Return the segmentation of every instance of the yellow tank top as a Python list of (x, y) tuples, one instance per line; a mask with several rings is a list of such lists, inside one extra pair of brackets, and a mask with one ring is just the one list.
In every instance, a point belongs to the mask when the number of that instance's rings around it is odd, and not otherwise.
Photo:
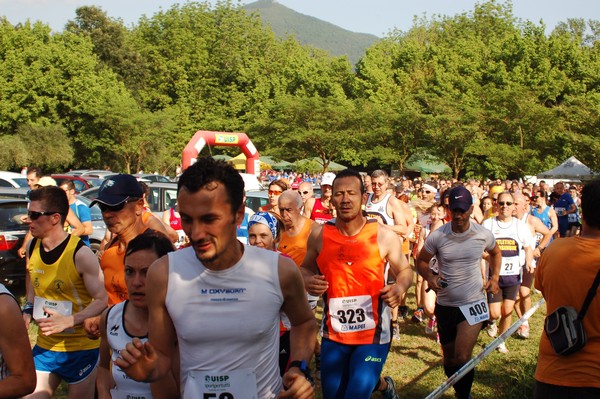
[[(37, 300), (43, 300), (71, 302), (72, 306), (72, 314), (80, 312), (91, 303), (92, 299), (86, 288), (82, 278), (75, 266), (74, 259), (75, 250), (80, 239), (75, 236), (70, 236), (68, 244), (56, 262), (52, 264), (43, 263), (40, 252), (41, 240), (37, 240), (29, 261), (28, 270)], [(88, 338), (82, 326), (80, 325), (59, 333), (45, 336), (39, 331), (36, 344), (45, 349), (60, 352), (67, 352), (99, 348), (99, 340), (92, 340)]]

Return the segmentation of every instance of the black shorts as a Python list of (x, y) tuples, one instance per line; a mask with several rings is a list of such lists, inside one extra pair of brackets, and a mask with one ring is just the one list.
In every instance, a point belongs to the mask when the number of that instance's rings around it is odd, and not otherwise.
[(520, 286), (524, 287), (531, 288), (535, 275), (535, 271), (534, 273), (530, 273), (528, 272), (526, 267), (523, 267), (522, 277), (522, 281), (520, 285)]
[[(434, 313), (436, 317), (440, 342), (443, 345), (450, 343), (456, 340), (457, 332), (457, 325), (466, 320), (462, 312), (459, 307), (447, 306), (436, 304)], [(483, 322), (480, 322), (481, 328), (483, 328)]]
[(547, 384), (536, 380), (533, 398), (535, 399), (558, 398), (598, 399), (600, 398), (600, 388), (590, 387), (572, 387)]
[(515, 301), (516, 300), (520, 285), (511, 286), (500, 288), (500, 290), (497, 294), (487, 293), (488, 300), (488, 304), (496, 303), (501, 302), (504, 300), (511, 300)]
[(578, 228), (582, 226), (580, 222), (569, 222), (568, 225), (568, 229), (572, 229), (574, 227)]

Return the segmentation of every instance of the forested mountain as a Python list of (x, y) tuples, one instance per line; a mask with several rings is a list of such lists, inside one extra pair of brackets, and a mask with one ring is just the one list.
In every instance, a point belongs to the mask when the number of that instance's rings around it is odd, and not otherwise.
[(385, 168), (402, 169), (408, 159), (432, 157), (451, 166), (453, 177), (518, 177), (549, 169), (573, 155), (595, 170), (600, 170), (600, 22), (569, 18), (547, 35), (545, 26), (515, 19), (510, 3), (490, 0), (458, 15), (416, 20), (410, 31), (395, 31), (371, 45), (354, 68), (345, 57), (335, 57), (313, 46), (304, 46), (292, 37), (277, 37), (258, 17), (230, 1), (212, 3), (187, 2), (142, 18), (129, 28), (97, 7), (80, 7), (63, 32), (54, 32), (42, 22), (14, 25), (0, 16), (0, 153), (0, 169), (16, 169), (34, 163), (53, 171), (68, 167), (106, 167), (125, 172), (142, 169), (172, 173), (180, 161), (182, 150), (197, 129), (247, 133), (262, 154), (292, 162), (302, 158), (319, 157), (325, 166), (331, 160), (362, 169)]
[(351, 32), (333, 24), (297, 12), (280, 4), (275, 0), (260, 0), (243, 6), (249, 12), (258, 12), (263, 22), (273, 30), (277, 36), (282, 37), (289, 35), (295, 36), (299, 42), (325, 50), (334, 56), (347, 56), (353, 66), (364, 56), (366, 49), (380, 38), (371, 34)]

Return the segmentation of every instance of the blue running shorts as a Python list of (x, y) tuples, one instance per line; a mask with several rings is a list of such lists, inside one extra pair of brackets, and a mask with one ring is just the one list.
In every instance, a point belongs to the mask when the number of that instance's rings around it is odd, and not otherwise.
[(95, 349), (69, 352), (60, 352), (48, 350), (40, 347), (36, 345), (33, 349), (33, 354), (36, 371), (54, 373), (70, 384), (76, 384), (86, 379), (95, 369), (99, 361), (99, 349)]

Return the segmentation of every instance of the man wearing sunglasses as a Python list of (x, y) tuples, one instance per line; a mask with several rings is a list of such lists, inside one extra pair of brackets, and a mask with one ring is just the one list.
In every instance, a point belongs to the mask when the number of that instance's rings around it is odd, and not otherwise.
[(37, 381), (33, 397), (41, 397), (48, 392), (50, 397), (62, 379), (68, 384), (69, 397), (93, 398), (99, 351), (99, 341), (88, 338), (82, 324), (86, 318), (97, 316), (107, 307), (107, 295), (102, 283), (103, 277), (96, 256), (79, 238), (66, 232), (63, 227), (69, 208), (66, 192), (57, 187), (43, 187), (31, 192), (28, 215), (33, 239), (27, 251), (29, 280), (26, 297), (27, 301), (23, 316), (27, 326), (33, 317), (39, 327), (36, 345), (33, 350)]
[(305, 204), (308, 199), (313, 197), (314, 193), (312, 183), (308, 181), (306, 181), (299, 184), (299, 193), (302, 199), (302, 212)]
[(147, 228), (142, 219), (144, 203), (142, 188), (134, 176), (126, 174), (119, 174), (105, 179), (100, 187), (98, 197), (92, 201), (90, 206), (97, 204), (100, 209), (107, 228), (112, 234), (112, 238), (106, 246), (100, 262), (104, 275), (104, 283), (109, 299), (109, 305), (113, 305), (128, 299), (124, 276), (124, 258), (126, 246), (131, 240), (144, 232)]
[[(417, 270), (427, 282), (429, 287), (437, 293), (435, 312), (443, 352), (444, 370), (447, 377), (453, 376), (469, 360), (484, 322), (489, 316), (485, 292), (498, 292), (498, 282), (501, 257), (501, 253), (492, 234), (480, 225), (472, 221), (470, 217), (474, 207), (471, 193), (462, 186), (457, 186), (449, 191), (449, 207), (453, 219), (429, 234), (417, 259)], [(470, 390), (476, 373), (472, 370), (454, 384), (457, 399), (470, 399)], [(481, 269), (481, 258), (484, 251), (489, 255), (490, 269), (490, 277), (487, 281), (483, 280)], [(438, 259), (439, 274), (435, 274), (429, 263), (434, 255)]]
[[(529, 204), (526, 196), (521, 193), (513, 194), (515, 209), (515, 216), (526, 224), (533, 237), (531, 241), (533, 254), (532, 267), (531, 271), (526, 268), (522, 269), (522, 279), (519, 290), (519, 297), (515, 309), (519, 318), (531, 308), (532, 303), (530, 295), (530, 291), (534, 280), (536, 261), (550, 242), (552, 238), (551, 232), (543, 223), (540, 219), (533, 216), (529, 213)], [(518, 336), (525, 339), (529, 338), (529, 325), (527, 320), (519, 328), (517, 332)]]
[[(499, 282), (500, 293), (488, 293), (488, 299), (490, 311), (490, 322), (487, 332), (493, 338), (498, 332), (502, 333), (510, 327), (512, 319), (512, 314), (522, 278), (522, 270), (525, 269), (531, 273), (534, 271), (532, 264), (533, 254), (532, 245), (533, 237), (528, 227), (524, 222), (513, 216), (515, 208), (515, 202), (513, 196), (508, 192), (503, 192), (498, 197), (498, 213), (496, 217), (484, 220), (482, 226), (492, 232), (502, 253), (502, 263)], [(509, 353), (504, 342), (496, 348), (501, 353)], [(494, 322), (500, 318), (499, 329)]]

